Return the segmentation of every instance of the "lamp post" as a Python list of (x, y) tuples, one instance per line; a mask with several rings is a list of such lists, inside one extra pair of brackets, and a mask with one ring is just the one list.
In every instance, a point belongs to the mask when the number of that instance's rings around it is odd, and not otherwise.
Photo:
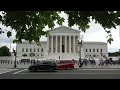
[(82, 43), (82, 39), (81, 42), (78, 38), (78, 44), (80, 49), (79, 53), (80, 51), (79, 58), (79, 65), (80, 63), (79, 67), (82, 67), (81, 58), (81, 51)]
[(17, 67), (16, 60), (16, 53), (14, 49), (13, 52), (15, 57), (14, 66), (15, 69)]

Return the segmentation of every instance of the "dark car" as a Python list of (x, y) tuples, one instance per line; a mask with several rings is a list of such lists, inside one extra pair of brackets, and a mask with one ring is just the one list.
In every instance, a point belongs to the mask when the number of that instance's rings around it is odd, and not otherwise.
[(30, 67), (27, 69), (33, 72), (40, 70), (48, 70), (52, 71), (56, 70), (57, 65), (56, 64), (55, 62), (49, 61), (42, 61), (44, 62), (40, 62), (36, 64), (28, 66)]

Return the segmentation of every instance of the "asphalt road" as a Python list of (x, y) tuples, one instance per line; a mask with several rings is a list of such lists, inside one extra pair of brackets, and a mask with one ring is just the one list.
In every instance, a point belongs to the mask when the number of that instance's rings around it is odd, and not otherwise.
[(106, 69), (107, 70), (101, 69), (87, 69), (77, 70), (79, 69), (71, 70), (58, 70), (54, 72), (45, 71), (31, 72), (26, 69), (17, 69), (13, 70), (7, 70), (9, 71), (5, 70), (7, 71), (4, 70), (0, 71), (0, 79), (120, 79), (120, 69), (108, 69), (110, 70)]

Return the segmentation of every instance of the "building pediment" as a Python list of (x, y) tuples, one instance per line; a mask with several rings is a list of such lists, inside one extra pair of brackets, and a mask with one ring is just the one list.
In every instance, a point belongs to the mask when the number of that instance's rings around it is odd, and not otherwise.
[(63, 26), (50, 30), (47, 31), (50, 33), (80, 33), (80, 30), (73, 29), (65, 26)]

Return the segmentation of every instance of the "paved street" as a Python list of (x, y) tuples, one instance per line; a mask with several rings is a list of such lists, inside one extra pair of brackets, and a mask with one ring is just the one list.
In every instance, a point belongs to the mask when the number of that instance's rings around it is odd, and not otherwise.
[[(89, 64), (87, 66), (83, 65), (82, 67), (79, 67), (83, 69), (84, 68), (109, 68), (107, 69), (115, 68), (119, 68), (120, 70), (120, 65), (112, 65), (104, 66), (106, 65), (102, 66), (99, 66), (97, 62), (97, 64), (93, 66)], [(0, 69), (5, 69), (6, 68), (7, 69), (14, 68), (14, 63), (10, 64), (1, 64), (0, 62)], [(22, 69), (27, 68), (28, 68), (28, 66), (32, 65), (29, 63), (23, 63), (21, 64), (17, 64), (17, 68), (24, 68)], [(78, 64), (76, 63), (74, 67), (75, 68), (79, 68)]]
[(120, 69), (83, 69), (67, 70), (58, 70), (54, 72), (44, 71), (34, 72), (30, 72), (26, 69), (11, 69), (1, 70), (0, 68), (0, 79), (120, 79)]

